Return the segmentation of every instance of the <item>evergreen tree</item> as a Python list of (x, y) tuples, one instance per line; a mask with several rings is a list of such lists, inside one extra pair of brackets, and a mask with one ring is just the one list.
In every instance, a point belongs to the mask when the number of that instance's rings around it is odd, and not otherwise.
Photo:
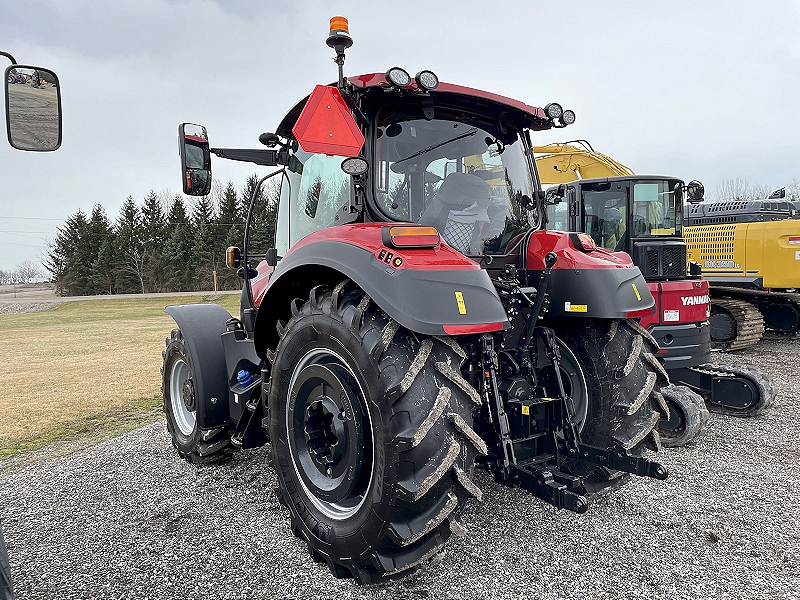
[(49, 246), (45, 263), (46, 268), (50, 271), (56, 283), (56, 290), (59, 295), (82, 295), (88, 293), (89, 281), (89, 264), (82, 262), (79, 250), (82, 242), (87, 233), (88, 225), (85, 214), (79, 209), (76, 214), (67, 218), (63, 227), (58, 228), (55, 240)]
[(165, 285), (162, 264), (162, 254), (167, 238), (167, 225), (162, 200), (152, 189), (144, 198), (141, 210), (142, 220), (142, 241), (144, 249), (144, 276), (146, 287), (154, 292), (161, 292), (165, 290)]
[(193, 239), (192, 231), (187, 214), (185, 205), (181, 196), (175, 195), (167, 219), (168, 236), (162, 254), (162, 258), (168, 291), (179, 291), (192, 289), (193, 274), (192, 261)]
[(214, 225), (215, 219), (213, 203), (208, 196), (198, 198), (192, 214), (193, 234), (193, 267), (195, 274), (194, 286), (198, 289), (213, 289), (213, 273), (218, 270), (221, 256), (215, 256), (214, 239)]
[(133, 199), (130, 195), (121, 206), (121, 213), (116, 222), (116, 253), (115, 286), (118, 293), (132, 293), (145, 291), (144, 276), (145, 255), (143, 241), (143, 230), (140, 212)]
[(96, 294), (110, 294), (114, 292), (114, 277), (115, 237), (111, 225), (104, 209), (100, 204), (95, 204), (87, 228), (86, 240), (81, 243), (89, 269), (91, 286), (87, 293)]

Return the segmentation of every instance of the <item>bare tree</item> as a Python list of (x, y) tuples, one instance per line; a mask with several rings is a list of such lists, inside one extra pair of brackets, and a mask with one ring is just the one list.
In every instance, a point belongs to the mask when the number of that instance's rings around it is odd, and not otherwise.
[(18, 281), (24, 283), (29, 283), (32, 279), (42, 277), (43, 273), (42, 269), (37, 265), (31, 261), (24, 261), (15, 268), (14, 273)]
[(714, 197), (714, 201), (727, 201), (742, 200), (747, 201), (767, 198), (771, 191), (768, 186), (762, 185), (752, 185), (748, 183), (746, 179), (740, 178), (723, 180), (717, 187)]

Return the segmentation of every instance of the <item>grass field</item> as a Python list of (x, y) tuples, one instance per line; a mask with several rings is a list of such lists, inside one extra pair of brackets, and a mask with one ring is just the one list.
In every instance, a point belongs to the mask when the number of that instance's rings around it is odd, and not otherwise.
[[(118, 433), (159, 418), (161, 414), (160, 378), (161, 352), (174, 322), (162, 309), (167, 305), (210, 301), (210, 296), (176, 296), (172, 297), (78, 301), (62, 304), (44, 312), (7, 315), (0, 315), (0, 356), (6, 357), (0, 364), (0, 378), (3, 393), (0, 397), (0, 458), (8, 457), (58, 441)], [(234, 294), (213, 299), (233, 314), (238, 314), (239, 295)]]

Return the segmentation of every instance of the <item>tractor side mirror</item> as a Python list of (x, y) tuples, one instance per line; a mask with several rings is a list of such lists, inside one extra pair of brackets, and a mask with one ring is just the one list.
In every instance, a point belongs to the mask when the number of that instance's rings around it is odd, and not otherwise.
[(270, 248), (266, 253), (265, 260), (268, 266), (275, 267), (280, 259), (281, 258), (278, 254), (277, 248)]
[(567, 188), (566, 184), (560, 184), (556, 187), (552, 187), (547, 190), (545, 197), (545, 203), (549, 205), (556, 205), (562, 201), (566, 194)]
[(691, 203), (698, 203), (704, 201), (704, 187), (702, 183), (696, 180), (692, 180), (686, 187), (687, 195), (687, 200)]
[(179, 151), (181, 162), (183, 189), (185, 194), (193, 196), (205, 196), (210, 192), (212, 179), (209, 143), (206, 128), (200, 125), (184, 123), (179, 126)]
[(58, 78), (53, 71), (39, 67), (14, 64), (5, 69), (5, 99), (8, 142), (16, 149), (28, 151), (54, 151), (60, 147), (62, 136), (62, 120), (60, 86)]

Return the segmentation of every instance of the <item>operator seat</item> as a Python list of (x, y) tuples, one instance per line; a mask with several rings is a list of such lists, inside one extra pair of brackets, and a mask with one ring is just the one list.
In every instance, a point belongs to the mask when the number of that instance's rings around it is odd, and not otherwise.
[(481, 178), (471, 174), (455, 172), (448, 175), (443, 181), (430, 205), (421, 215), (419, 221), (419, 225), (433, 226), (443, 235), (450, 211), (457, 211), (464, 210), (477, 204), (476, 211), (478, 214), (475, 221), (483, 219), (488, 221), (486, 214), (490, 199), (489, 193), (490, 189), (488, 184)]

